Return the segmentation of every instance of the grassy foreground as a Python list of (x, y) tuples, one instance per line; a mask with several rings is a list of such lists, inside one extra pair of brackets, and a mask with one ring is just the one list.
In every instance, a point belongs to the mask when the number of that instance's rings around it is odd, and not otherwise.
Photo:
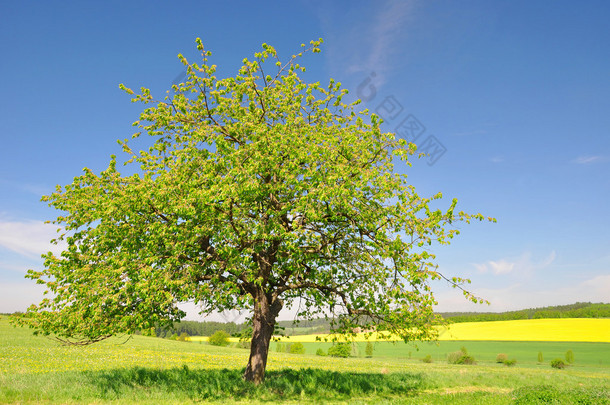
[[(472, 404), (550, 403), (610, 404), (610, 370), (608, 366), (591, 367), (576, 366), (563, 370), (555, 370), (546, 365), (526, 367), (507, 367), (490, 362), (482, 362), (473, 366), (449, 365), (441, 361), (425, 364), (414, 358), (384, 357), (340, 359), (310, 355), (294, 355), (270, 352), (267, 380), (262, 386), (255, 387), (241, 381), (241, 372), (247, 361), (248, 352), (242, 349), (213, 347), (205, 344), (178, 342), (155, 338), (136, 336), (129, 340), (117, 338), (87, 347), (65, 347), (45, 338), (32, 336), (29, 330), (12, 328), (3, 318), (0, 322), (0, 403), (117, 403), (193, 403), (197, 402), (240, 403), (278, 402), (285, 403), (322, 402), (357, 403)], [(607, 352), (610, 346), (599, 347)]]

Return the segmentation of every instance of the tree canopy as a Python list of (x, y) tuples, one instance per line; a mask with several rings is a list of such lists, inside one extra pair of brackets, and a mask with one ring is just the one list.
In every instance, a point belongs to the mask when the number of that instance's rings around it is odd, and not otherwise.
[[(331, 315), (336, 331), (350, 333), (355, 327), (382, 330), (401, 335), (406, 341), (435, 338), (434, 325), (443, 321), (432, 312), (435, 301), (429, 281), (443, 278), (459, 288), (467, 280), (440, 274), (429, 249), (436, 244), (447, 244), (459, 231), (452, 226), (458, 221), (484, 220), (483, 215), (457, 212), (455, 198), (445, 210), (431, 209), (431, 201), (441, 199), (441, 193), (422, 199), (404, 176), (393, 169), (395, 160), (408, 163), (417, 146), (380, 130), (381, 119), (365, 110), (356, 112), (357, 103), (345, 104), (342, 99), (348, 91), (332, 79), (327, 86), (305, 82), (298, 76), (306, 69), (298, 63), (305, 52), (319, 53), (322, 40), (312, 42), (283, 63), (272, 46), (264, 44), (253, 60), (245, 59), (235, 77), (216, 78), (216, 66), (207, 62), (211, 54), (197, 38), (203, 62), (193, 64), (179, 54), (188, 77), (161, 101), (156, 101), (146, 87), (138, 94), (121, 84), (122, 89), (147, 106), (134, 124), (140, 129), (133, 137), (149, 134), (151, 141), (148, 150), (133, 151), (128, 140), (119, 141), (135, 174), (122, 176), (113, 155), (108, 168), (99, 174), (87, 169), (71, 183), (42, 199), (63, 213), (54, 222), (62, 227), (58, 240), (65, 240), (68, 248), (58, 256), (46, 253), (44, 271), (29, 271), (27, 277), (45, 285), (50, 295), (39, 304), (31, 306), (21, 322), (59, 338), (78, 343), (92, 343), (118, 333), (131, 333), (180, 320), (186, 315), (177, 305), (188, 300), (201, 306), (204, 313), (234, 309), (251, 311), (253, 330), (251, 354), (244, 378), (258, 383), (263, 380), (269, 346), (277, 316), (283, 308), (290, 307), (303, 319)], [(468, 299), (477, 302), (478, 298), (464, 290)]]

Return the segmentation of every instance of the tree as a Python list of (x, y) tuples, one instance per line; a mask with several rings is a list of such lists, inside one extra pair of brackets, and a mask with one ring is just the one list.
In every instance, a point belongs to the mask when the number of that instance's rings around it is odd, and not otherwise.
[(300, 342), (296, 342), (289, 345), (289, 347), (288, 352), (294, 354), (303, 354), (305, 353), (305, 349), (304, 345)]
[[(27, 277), (45, 285), (50, 295), (39, 304), (31, 306), (19, 322), (68, 342), (85, 345), (118, 334), (170, 324), (186, 316), (177, 304), (190, 300), (200, 304), (204, 313), (228, 310), (251, 310), (253, 328), (251, 350), (244, 378), (259, 384), (264, 378), (268, 351), (277, 316), (284, 307), (298, 306), (297, 315), (304, 319), (329, 315), (337, 332), (351, 334), (355, 327), (398, 333), (406, 340), (434, 338), (441, 319), (433, 313), (434, 298), (428, 282), (444, 278), (458, 288), (468, 280), (446, 277), (438, 272), (429, 246), (447, 243), (459, 232), (451, 226), (459, 221), (484, 220), (482, 214), (455, 213), (457, 199), (444, 210), (430, 208), (442, 194), (423, 199), (393, 167), (395, 159), (407, 163), (417, 147), (380, 130), (380, 118), (341, 102), (347, 91), (331, 78), (329, 86), (304, 82), (298, 75), (305, 70), (298, 62), (305, 52), (319, 53), (321, 41), (313, 41), (287, 62), (282, 64), (275, 49), (265, 43), (253, 61), (246, 59), (235, 77), (216, 78), (216, 66), (208, 63), (210, 53), (197, 38), (203, 61), (199, 65), (179, 56), (187, 71), (185, 82), (174, 86), (163, 101), (155, 101), (146, 87), (131, 100), (147, 105), (134, 125), (150, 137), (150, 148), (134, 153), (127, 139), (120, 141), (133, 174), (123, 176), (117, 169), (117, 157), (111, 156), (109, 167), (98, 175), (88, 168), (70, 184), (42, 199), (63, 213), (53, 223), (63, 226), (58, 240), (66, 240), (68, 248), (59, 256), (47, 252), (44, 271), (29, 271)], [(479, 299), (464, 290), (465, 295), (476, 303)], [(121, 88), (132, 96), (135, 92), (121, 84)]]
[(342, 342), (335, 344), (328, 349), (328, 355), (334, 357), (342, 357), (346, 358), (350, 356), (352, 349), (351, 344), (350, 344), (346, 342)]
[(229, 343), (229, 334), (223, 330), (217, 330), (213, 335), (209, 337), (208, 343), (212, 345), (221, 346), (227, 346)]
[(373, 345), (369, 340), (366, 345), (365, 351), (366, 357), (370, 357), (369, 358), (373, 356), (373, 352), (374, 350)]

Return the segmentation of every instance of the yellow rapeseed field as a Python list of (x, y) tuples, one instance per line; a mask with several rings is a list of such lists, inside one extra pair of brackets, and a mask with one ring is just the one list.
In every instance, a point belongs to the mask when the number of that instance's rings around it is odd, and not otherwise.
[(567, 318), (569, 319), (539, 319), (504, 321), (472, 323), (464, 323), (451, 325), (449, 329), (441, 331), (440, 340), (482, 340), (527, 341), (561, 341), (584, 342), (610, 342), (610, 319)]
[[(453, 324), (446, 328), (440, 328), (439, 340), (470, 340), (493, 341), (542, 341), (589, 342), (610, 342), (610, 319), (568, 318), (570, 319), (541, 319), (483, 322), (474, 322)], [(319, 339), (332, 341), (333, 335), (302, 335), (283, 338), (279, 341), (290, 342), (315, 342)], [(366, 341), (365, 334), (358, 334), (355, 341)], [(374, 333), (368, 340), (381, 340)], [(402, 340), (396, 336), (383, 340)]]

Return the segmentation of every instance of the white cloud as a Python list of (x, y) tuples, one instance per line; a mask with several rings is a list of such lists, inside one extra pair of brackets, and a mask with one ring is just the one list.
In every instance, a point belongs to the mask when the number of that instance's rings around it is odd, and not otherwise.
[(4, 282), (0, 283), (0, 312), (7, 313), (11, 313), (19, 311), (23, 312), (32, 304), (38, 304), (43, 298), (44, 286), (37, 284), (30, 280), (26, 281), (20, 282)]
[(473, 264), (478, 271), (482, 273), (484, 273), (488, 271), (488, 268), (486, 263), (473, 263)]
[[(436, 297), (439, 304), (436, 310), (440, 312), (499, 312), (549, 306), (571, 304), (577, 302), (610, 302), (609, 290), (610, 292), (610, 275), (601, 275), (581, 282), (575, 281), (571, 283), (565, 280), (556, 282), (561, 286), (556, 286), (553, 281), (546, 283), (545, 289), (537, 289), (541, 284), (523, 283), (515, 283), (503, 288), (479, 288), (475, 290), (476, 295), (489, 301), (490, 305), (473, 304), (467, 301), (459, 291), (454, 290), (437, 293)], [(566, 287), (560, 285), (568, 284)]]
[(473, 266), (481, 273), (491, 272), (496, 275), (506, 274), (518, 272), (519, 273), (530, 274), (536, 271), (547, 267), (555, 261), (556, 257), (556, 252), (552, 251), (549, 255), (540, 261), (533, 261), (531, 257), (531, 253), (527, 252), (523, 253), (520, 257), (513, 259), (506, 259), (492, 260), (482, 263), (473, 263)]
[(495, 274), (503, 274), (512, 272), (515, 266), (515, 262), (509, 262), (505, 260), (501, 260), (497, 262), (493, 261), (489, 261), (489, 265), (492, 270)]
[[(331, 67), (332, 74), (354, 73), (369, 74), (375, 71), (375, 84), (381, 86), (385, 81), (385, 74), (393, 68), (392, 57), (404, 51), (404, 37), (409, 19), (413, 16), (418, 2), (414, 0), (404, 1), (387, 0), (371, 3), (366, 3), (359, 8), (357, 13), (353, 12), (359, 6), (355, 6), (351, 13), (336, 5), (331, 2), (319, 2), (316, 11), (321, 22), (324, 27), (329, 46), (327, 50)], [(341, 13), (342, 18), (335, 18), (337, 13)]]
[(10, 272), (19, 273), (23, 273), (28, 269), (32, 267), (32, 266), (23, 262), (14, 262), (0, 261), (0, 273), (4, 273), (8, 274)]
[(605, 159), (601, 156), (581, 156), (572, 161), (578, 164), (589, 164), (601, 161)]
[(367, 72), (371, 70), (379, 71), (390, 65), (388, 58), (397, 47), (398, 43), (396, 33), (400, 31), (406, 19), (413, 12), (414, 6), (414, 1), (388, 1), (383, 3), (380, 10), (375, 17), (371, 31), (371, 39), (370, 52), (366, 61), (361, 69)]
[(610, 275), (601, 275), (580, 283), (580, 288), (588, 291), (594, 295), (601, 297), (598, 301), (610, 302)]
[(50, 240), (57, 237), (57, 225), (46, 224), (42, 221), (33, 221), (35, 220), (21, 222), (11, 221), (0, 221), (0, 246), (29, 258), (40, 258), (41, 254), (51, 251), (57, 254), (62, 251), (62, 246), (50, 244)]

